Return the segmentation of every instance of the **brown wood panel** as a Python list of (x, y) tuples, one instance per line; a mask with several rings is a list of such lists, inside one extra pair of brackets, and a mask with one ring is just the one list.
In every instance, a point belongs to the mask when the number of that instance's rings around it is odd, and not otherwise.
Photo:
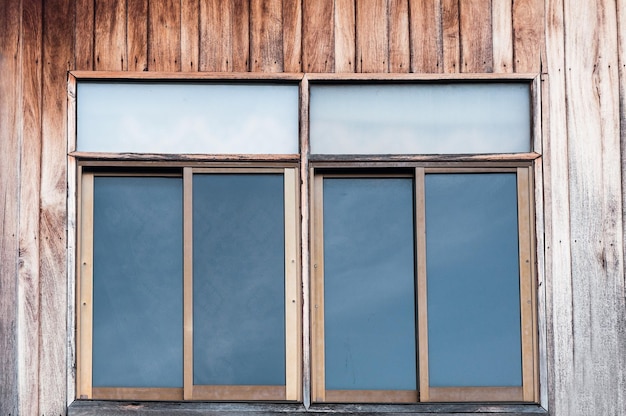
[(460, 30), (461, 72), (467, 72), (471, 73), (482, 72), (493, 72), (492, 27), (491, 2), (483, 0), (459, 0), (460, 22)]
[(233, 0), (232, 31), (232, 52), (233, 70), (237, 72), (245, 72), (250, 70), (250, 5), (249, 0)]
[(93, 388), (93, 396), (95, 399), (114, 400), (140, 400), (163, 401), (182, 401), (183, 393), (181, 388), (129, 388), (101, 387), (99, 388)]
[(346, 72), (351, 73), (355, 72), (356, 66), (356, 17), (355, 0), (335, 0), (334, 17), (334, 38), (335, 48), (334, 52), (335, 62), (335, 72)]
[(128, 71), (146, 71), (148, 68), (148, 0), (132, 0), (127, 2), (127, 39)]
[[(75, 51), (76, 69), (85, 70), (94, 70), (94, 41), (95, 19), (95, 5), (94, 0), (76, 0), (75, 33)], [(38, 23), (41, 24), (42, 20)]]
[(148, 69), (151, 71), (181, 71), (181, 33), (180, 29), (181, 19), (181, 11), (180, 0), (151, 0), (149, 4), (148, 19)]
[(335, 64), (335, 57), (334, 53), (335, 49), (333, 15), (333, 0), (306, 0), (303, 4), (303, 50), (302, 55), (303, 67), (303, 71), (308, 72), (333, 72)]
[(231, 31), (231, 16), (233, 12), (233, 4), (232, 0), (207, 0), (200, 3), (200, 70), (212, 72), (227, 72), (232, 71), (232, 52), (233, 54)]
[(208, 386), (200, 385), (195, 385), (193, 388), (193, 398), (196, 400), (279, 400), (285, 400), (285, 386), (253, 386), (239, 385), (235, 386), (223, 385), (212, 385)]
[(448, 73), (457, 73), (461, 72), (460, 64), (461, 60), (460, 55), (460, 29), (459, 0), (441, 0), (442, 13), (442, 28), (443, 72)]
[(250, 46), (251, 66), (251, 70), (255, 72), (283, 72), (283, 44), (282, 21), (282, 0), (250, 0), (250, 36), (251, 42)]
[(538, 73), (541, 69), (541, 51), (543, 47), (544, 0), (514, 0), (512, 11), (514, 55), (515, 59), (514, 64), (516, 72)]
[(418, 392), (414, 390), (326, 390), (325, 396), (327, 402), (336, 403), (415, 403), (418, 399)]
[(489, 402), (500, 401), (517, 402), (522, 401), (523, 393), (521, 387), (430, 387), (430, 400), (434, 402)]
[(21, 65), (22, 75), (21, 126), (20, 183), (19, 206), (19, 258), (18, 281), (18, 323), (19, 331), (18, 348), (21, 353), (18, 363), (20, 375), (20, 414), (38, 414), (39, 365), (39, 223), (40, 166), (41, 148), (42, 76), (42, 24), (43, 6), (41, 1), (29, 1), (22, 4), (22, 42)]
[[(411, 67), (411, 72), (424, 73), (438, 73), (443, 71), (443, 59), (442, 16), (442, 5), (441, 0), (409, 0), (410, 16)], [(449, 16), (446, 22), (449, 26), (453, 23), (458, 33), (458, 13), (456, 13), (454, 21)], [(449, 27), (446, 35), (450, 35)], [(452, 10), (447, 9), (449, 13)]]
[(506, 73), (513, 72), (513, 53), (512, 0), (492, 0), (493, 60), (493, 68), (495, 73)]
[(19, 414), (18, 359), (17, 334), (17, 308), (18, 218), (19, 145), (18, 141), (19, 121), (19, 91), (18, 87), (20, 76), (19, 62), (20, 8), (4, 0), (0, 5), (0, 25), (4, 29), (0, 31), (0, 70), (3, 75), (0, 79), (0, 149), (0, 210), (2, 217), (0, 224), (0, 287), (2, 288), (0, 296), (0, 356), (0, 410), (0, 414)]
[(185, 72), (199, 71), (200, 36), (200, 23), (201, 17), (199, 0), (186, 0), (181, 2), (181, 70)]
[(302, 72), (302, 4), (301, 0), (283, 0), (282, 9), (283, 7), (283, 44), (284, 72)]
[(406, 73), (410, 71), (410, 65), (411, 61), (410, 54), (409, 6), (408, 0), (388, 0), (388, 12), (389, 16), (388, 20), (389, 28), (389, 72), (398, 73)]
[(570, 201), (572, 289), (573, 362), (574, 389), (569, 393), (568, 411), (572, 414), (621, 414), (626, 406), (626, 372), (623, 355), (626, 348), (626, 310), (624, 294), (624, 279), (620, 144), (620, 131), (618, 86), (617, 31), (614, 1), (601, 0), (593, 2), (564, 3), (566, 74), (566, 83)]
[[(95, 56), (94, 70), (128, 70), (127, 58), (126, 27), (126, 0), (95, 0), (95, 36), (94, 40)], [(79, 26), (80, 36), (89, 36), (90, 34), (84, 32)], [(66, 15), (63, 20), (68, 20)]]
[(389, 71), (389, 41), (388, 18), (388, 9), (386, 0), (356, 0), (356, 72), (379, 72), (381, 73)]
[(74, 67), (74, 3), (61, 0), (45, 0), (43, 15), (43, 96), (40, 210), (40, 306), (39, 323), (40, 327), (39, 414), (64, 414), (66, 409), (67, 343), (67, 298), (66, 237), (66, 205), (67, 189), (66, 174), (67, 120), (66, 116), (67, 88), (67, 71)]

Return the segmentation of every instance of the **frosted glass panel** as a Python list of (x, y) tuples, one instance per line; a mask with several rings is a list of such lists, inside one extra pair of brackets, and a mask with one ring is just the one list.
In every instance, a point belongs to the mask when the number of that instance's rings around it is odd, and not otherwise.
[(289, 154), (298, 153), (298, 85), (293, 85), (142, 82), (79, 82), (77, 95), (77, 150), (95, 152), (235, 154)]
[(112, 177), (95, 177), (94, 181), (93, 264), (93, 379), (94, 387), (182, 387), (183, 367), (182, 214), (182, 182), (179, 178)]
[(270, 174), (246, 175), (198, 174), (193, 177), (193, 211), (194, 223), (193, 234), (194, 354), (194, 384), (213, 385), (285, 385), (284, 221), (283, 175)]
[(528, 83), (453, 83), (441, 84), (312, 85), (310, 97), (310, 131), (311, 153), (316, 154), (452, 154), (530, 152), (530, 92)]
[(425, 179), (427, 251), (429, 368), (430, 384), (435, 387), (452, 386), (521, 386), (521, 355), (516, 175), (512, 173), (491, 174), (427, 174)]
[(324, 308), (326, 389), (363, 389), (416, 390), (413, 213), (413, 181), (409, 179), (341, 179), (325, 178), (324, 184)]

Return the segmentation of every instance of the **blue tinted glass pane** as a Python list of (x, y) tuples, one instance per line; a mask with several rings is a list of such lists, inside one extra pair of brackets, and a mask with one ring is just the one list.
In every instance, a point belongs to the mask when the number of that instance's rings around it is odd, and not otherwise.
[(396, 84), (311, 85), (310, 97), (310, 131), (311, 153), (318, 154), (446, 154), (529, 152), (531, 144), (530, 89), (528, 82), (490, 83), (466, 83), (436, 83)]
[(94, 185), (93, 262), (93, 386), (144, 387), (182, 387), (183, 342), (182, 245), (182, 182), (179, 178), (112, 177), (94, 177)]
[(429, 375), (431, 386), (521, 386), (521, 354), (516, 174), (511, 173), (491, 174), (426, 174), (426, 207), (428, 306)]
[(211, 385), (285, 385), (284, 220), (283, 176), (270, 174), (195, 174), (193, 180), (193, 236), (194, 354), (194, 384)]
[(324, 294), (325, 357), (326, 389), (416, 389), (414, 277), (413, 185), (412, 179), (396, 178), (377, 178), (343, 179), (325, 178), (324, 183)]

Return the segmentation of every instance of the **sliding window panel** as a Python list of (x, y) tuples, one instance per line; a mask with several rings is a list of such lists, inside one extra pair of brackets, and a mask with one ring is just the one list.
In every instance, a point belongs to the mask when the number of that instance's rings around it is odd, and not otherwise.
[(298, 86), (294, 84), (244, 84), (181, 82), (114, 82), (80, 81), (77, 90), (77, 150), (85, 152), (203, 154), (298, 154)]
[(373, 84), (358, 84), (346, 85), (320, 84), (310, 85), (310, 145), (312, 154), (464, 154), (529, 152), (531, 148), (530, 84), (525, 82), (486, 82), (478, 83), (451, 83)]
[[(193, 378), (194, 388), (201, 396), (194, 394), (194, 398), (217, 398), (224, 397), (246, 399), (285, 399), (286, 368), (285, 359), (285, 231), (284, 208), (284, 178), (282, 174), (193, 174)], [(201, 386), (235, 386), (224, 396), (211, 396), (211, 390)], [(236, 386), (259, 386), (263, 389), (238, 388)], [(215, 393), (225, 389), (214, 388)]]
[(336, 178), (328, 177), (323, 179), (323, 240), (324, 292), (325, 401), (416, 401), (416, 357), (413, 212), (413, 180), (409, 178)]
[[(93, 385), (95, 399), (99, 390), (113, 394), (112, 398), (124, 398), (124, 387), (142, 391), (146, 388), (182, 388), (183, 372), (183, 298), (182, 261), (183, 256), (182, 233), (182, 179), (173, 177), (145, 177), (95, 176), (93, 202)], [(148, 397), (170, 397), (171, 394), (150, 393), (147, 389)]]
[(426, 239), (427, 262), (429, 399), (434, 401), (443, 400), (521, 400), (522, 370), (518, 217), (517, 180), (515, 173), (453, 173), (427, 174), (425, 180)]

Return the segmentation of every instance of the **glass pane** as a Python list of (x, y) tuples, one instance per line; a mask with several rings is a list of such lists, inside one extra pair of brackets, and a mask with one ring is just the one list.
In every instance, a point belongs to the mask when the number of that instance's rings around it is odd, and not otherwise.
[(298, 85), (293, 85), (139, 82), (83, 82), (78, 83), (77, 110), (77, 149), (81, 151), (106, 152), (248, 154), (298, 153)]
[(193, 179), (193, 186), (194, 318), (194, 384), (211, 385), (285, 385), (284, 222), (283, 176), (271, 174), (196, 174)]
[(528, 83), (473, 83), (423, 84), (311, 85), (310, 104), (310, 130), (311, 154), (455, 154), (528, 152), (530, 148), (530, 95)]
[(512, 173), (491, 174), (427, 174), (425, 179), (427, 248), (429, 370), (431, 386), (521, 386), (521, 357), (517, 201), (516, 175)]
[(395, 178), (379, 178), (341, 179), (325, 178), (324, 183), (324, 253), (325, 381), (327, 389), (408, 389), (416, 389), (414, 277), (413, 199), (413, 179)]
[(93, 385), (104, 387), (182, 387), (183, 370), (182, 215), (182, 182), (180, 178), (130, 177), (95, 177), (94, 181), (93, 272)]

